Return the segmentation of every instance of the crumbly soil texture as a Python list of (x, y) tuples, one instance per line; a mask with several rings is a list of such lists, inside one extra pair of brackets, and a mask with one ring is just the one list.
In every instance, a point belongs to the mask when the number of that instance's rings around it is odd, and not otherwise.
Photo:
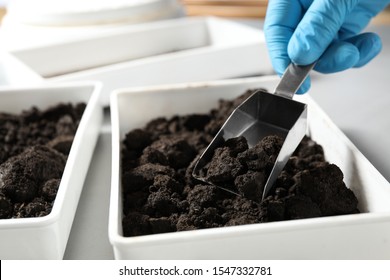
[[(123, 230), (124, 236), (136, 236), (160, 233), (288, 220), (358, 213), (358, 200), (352, 191), (344, 184), (342, 171), (335, 165), (325, 161), (323, 148), (308, 137), (304, 138), (288, 162), (269, 195), (263, 200), (260, 199), (266, 181), (283, 142), (281, 138), (275, 135), (267, 136), (256, 145), (249, 148), (245, 138), (240, 137), (229, 139), (220, 147), (216, 149), (213, 157), (202, 171), (212, 185), (196, 180), (192, 175), (194, 166), (200, 155), (216, 134), (232, 111), (254, 91), (249, 90), (234, 100), (220, 100), (218, 106), (207, 114), (193, 114), (168, 118), (158, 118), (151, 121), (144, 127), (130, 131), (124, 137), (122, 154)], [(216, 185), (232, 189), (241, 195), (233, 194), (215, 186)]]
[(86, 105), (85, 103), (71, 104), (60, 103), (44, 110), (33, 107), (18, 114), (0, 113), (0, 219), (38, 217), (48, 215), (51, 211), (59, 186), (69, 152), (78, 126)]

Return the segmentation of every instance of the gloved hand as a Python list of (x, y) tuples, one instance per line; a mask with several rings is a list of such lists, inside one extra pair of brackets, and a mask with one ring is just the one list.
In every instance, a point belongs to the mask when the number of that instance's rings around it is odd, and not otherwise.
[[(269, 0), (264, 29), (267, 45), (273, 66), (277, 74), (281, 75), (291, 61), (299, 65), (306, 65), (318, 60), (314, 70), (323, 73), (331, 73), (345, 70), (354, 67), (360, 67), (366, 64), (378, 54), (382, 47), (381, 41), (378, 35), (373, 33), (366, 33), (358, 34), (368, 25), (369, 21), (389, 4), (390, 0)], [(310, 78), (307, 78), (297, 93), (305, 93), (310, 87)]]

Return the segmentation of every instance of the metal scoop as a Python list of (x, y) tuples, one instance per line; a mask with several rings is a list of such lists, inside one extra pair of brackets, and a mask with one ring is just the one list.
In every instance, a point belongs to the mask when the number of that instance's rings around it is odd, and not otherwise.
[[(277, 135), (283, 138), (284, 142), (265, 185), (263, 192), (262, 199), (266, 197), (290, 157), (306, 133), (307, 117), (307, 105), (293, 100), (292, 98), (316, 63), (305, 66), (299, 66), (291, 63), (283, 75), (273, 94), (262, 91), (257, 91), (237, 107), (232, 113), (209, 145), (198, 160), (193, 171), (193, 176), (197, 179), (209, 183), (204, 175), (201, 171), (213, 156), (215, 149), (221, 146), (228, 139), (240, 136), (244, 136), (248, 142), (248, 146), (251, 147), (255, 145), (266, 136), (273, 135)], [(235, 193), (235, 191), (218, 186), (228, 191)]]

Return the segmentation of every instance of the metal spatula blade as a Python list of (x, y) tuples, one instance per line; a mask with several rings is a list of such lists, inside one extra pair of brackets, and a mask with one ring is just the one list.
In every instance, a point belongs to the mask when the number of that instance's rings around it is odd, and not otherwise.
[[(299, 88), (316, 63), (305, 66), (300, 66), (293, 64), (289, 65), (275, 90), (274, 94), (268, 93), (264, 91), (257, 91), (237, 107), (228, 118), (220, 130), (198, 160), (193, 171), (193, 176), (197, 179), (215, 185), (207, 180), (206, 175), (203, 169), (213, 156), (215, 149), (222, 146), (225, 141), (231, 138), (242, 136), (246, 138), (249, 147), (253, 147), (266, 136), (273, 135), (278, 135), (284, 139), (283, 144), (264, 187), (262, 199), (266, 197), (290, 157), (306, 133), (307, 117), (307, 105), (296, 101), (292, 100), (293, 96)], [(219, 186), (228, 191), (233, 192), (232, 190)]]

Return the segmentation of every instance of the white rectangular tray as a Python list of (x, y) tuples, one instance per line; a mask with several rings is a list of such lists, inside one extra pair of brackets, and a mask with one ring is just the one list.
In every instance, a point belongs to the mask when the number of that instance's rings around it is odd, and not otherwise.
[(18, 59), (6, 52), (0, 49), (0, 86), (7, 86), (11, 85), (20, 86), (39, 83), (43, 81), (42, 77)]
[(12, 54), (42, 77), (48, 82), (91, 80), (98, 80), (103, 83), (102, 96), (103, 105), (109, 105), (109, 95), (114, 89), (133, 86), (141, 86), (220, 79), (272, 73), (272, 67), (267, 54), (263, 31), (249, 26), (228, 20), (210, 17), (188, 17), (147, 23), (107, 30), (102, 29), (101, 33), (33, 48), (11, 50)]
[(207, 113), (216, 106), (219, 99), (231, 99), (241, 94), (250, 88), (265, 88), (272, 92), (279, 79), (275, 77), (262, 77), (210, 82), (155, 87), (122, 89), (114, 92), (111, 97), (112, 147), (112, 179), (109, 222), (109, 237), (116, 259), (390, 259), (390, 185), (324, 113), (308, 95), (294, 97), (308, 104), (308, 134), (324, 148), (326, 158), (329, 162), (337, 164), (345, 175), (344, 181), (355, 193), (359, 201), (360, 214), (317, 218), (249, 225), (132, 237), (122, 237), (122, 204), (120, 170), (120, 143), (126, 133), (132, 129), (142, 127), (149, 121), (157, 117), (170, 117), (176, 114)]
[(50, 214), (44, 217), (30, 218), (0, 219), (0, 259), (62, 259), (66, 246), (84, 182), (99, 134), (103, 115), (103, 111), (99, 101), (101, 85), (97, 83), (82, 83), (78, 82), (59, 85), (52, 85), (29, 87), (0, 87), (0, 112), (18, 114), (32, 106), (42, 109), (56, 105), (61, 102), (72, 103), (83, 102), (87, 104), (73, 141), (72, 145), (61, 180), (60, 186)]

